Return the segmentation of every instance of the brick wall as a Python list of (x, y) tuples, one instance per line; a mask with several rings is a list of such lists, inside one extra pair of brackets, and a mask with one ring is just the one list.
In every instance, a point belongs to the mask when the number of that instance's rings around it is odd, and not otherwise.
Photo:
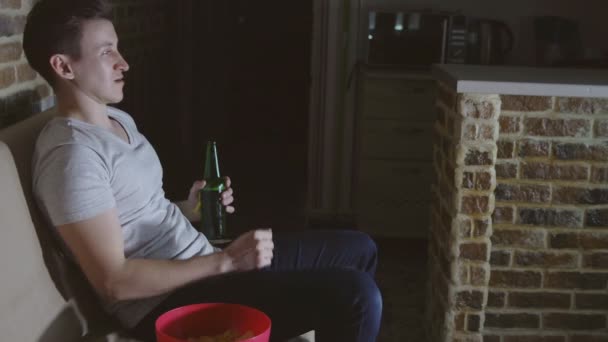
[(436, 179), (433, 186), (433, 202), (429, 254), (429, 273), (431, 278), (427, 306), (427, 320), (430, 324), (427, 330), (431, 341), (481, 341), (484, 313), (490, 269), (489, 260), (490, 252), (491, 216), (494, 204), (496, 142), (498, 136), (500, 101), (497, 95), (456, 94), (451, 90), (439, 84), (438, 119), (435, 126), (434, 157)]
[(608, 341), (607, 319), (608, 307), (608, 185), (608, 99), (502, 96), (502, 107), (496, 169), (497, 181), (492, 243), (490, 289), (488, 299), (484, 332), (487, 341), (508, 342), (524, 340), (516, 336), (546, 336), (525, 339), (528, 341)]
[[(159, 98), (158, 94), (162, 92), (155, 84), (159, 84), (159, 67), (167, 53), (168, 40), (167, 27), (168, 5), (171, 1), (165, 0), (113, 0), (113, 18), (120, 41), (120, 49), (131, 66), (131, 70), (128, 74), (129, 81), (125, 89), (125, 102), (120, 105), (135, 115), (159, 106), (153, 100)], [(54, 102), (50, 101), (51, 89), (43, 79), (29, 67), (21, 47), (23, 30), (27, 14), (36, 0), (0, 0), (0, 128), (10, 125), (46, 108)]]
[(48, 99), (51, 94), (51, 90), (44, 80), (29, 67), (21, 47), (22, 35), (26, 16), (31, 8), (32, 0), (0, 0), (0, 128), (21, 120), (38, 111), (46, 104), (43, 100)]
[(608, 166), (608, 99), (563, 98), (460, 94), (440, 84), (434, 153), (436, 176), (429, 252), (428, 333), (430, 341), (553, 342), (608, 341), (607, 317), (608, 311)]

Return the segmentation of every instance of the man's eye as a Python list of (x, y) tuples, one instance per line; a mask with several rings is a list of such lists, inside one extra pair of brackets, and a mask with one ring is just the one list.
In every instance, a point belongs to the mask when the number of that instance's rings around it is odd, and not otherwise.
[(102, 53), (102, 55), (107, 55), (111, 53), (111, 50), (104, 50)]

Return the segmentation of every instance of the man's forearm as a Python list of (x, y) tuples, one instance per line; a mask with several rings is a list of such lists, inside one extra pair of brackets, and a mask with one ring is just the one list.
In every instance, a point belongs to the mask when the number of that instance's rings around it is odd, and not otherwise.
[(123, 267), (110, 282), (107, 287), (109, 299), (113, 301), (142, 298), (160, 295), (190, 283), (204, 278), (234, 271), (232, 262), (225, 252), (218, 252), (204, 256), (199, 256), (186, 260), (165, 260), (143, 259), (127, 259)]
[(197, 222), (201, 220), (200, 212), (196, 212), (191, 208), (189, 207), (188, 202), (184, 200), (185, 201), (174, 202), (174, 203), (180, 210), (185, 217), (191, 222)]

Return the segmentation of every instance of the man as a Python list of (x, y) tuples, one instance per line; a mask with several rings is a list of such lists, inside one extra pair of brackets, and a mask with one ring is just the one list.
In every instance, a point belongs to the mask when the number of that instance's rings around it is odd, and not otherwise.
[[(233, 302), (255, 307), (267, 313), (272, 321), (272, 340), (281, 340), (314, 329), (318, 341), (373, 341), (378, 334), (381, 312), (381, 296), (373, 279), (377, 256), (375, 244), (367, 235), (355, 232), (306, 232), (273, 236), (271, 229), (255, 229), (239, 237), (223, 250), (213, 247), (203, 235), (194, 229), (189, 221), (198, 190), (204, 186), (204, 181), (195, 182), (186, 201), (175, 204), (166, 199), (162, 187), (162, 170), (157, 155), (128, 114), (108, 106), (123, 99), (124, 74), (130, 67), (118, 51), (118, 40), (112, 23), (108, 5), (102, 0), (42, 0), (36, 3), (28, 16), (23, 45), (28, 61), (52, 86), (56, 94), (58, 115), (45, 126), (38, 139), (33, 161), (33, 188), (40, 207), (63, 242), (67, 252), (76, 261), (99, 296), (105, 308), (139, 339), (154, 341), (154, 322), (159, 315), (175, 307), (200, 302)], [(227, 190), (222, 193), (222, 202), (228, 212), (234, 212), (230, 179), (226, 179)]]

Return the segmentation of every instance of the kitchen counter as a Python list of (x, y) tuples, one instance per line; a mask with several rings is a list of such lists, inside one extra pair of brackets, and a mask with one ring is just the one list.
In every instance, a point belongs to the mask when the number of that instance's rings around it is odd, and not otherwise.
[(456, 64), (440, 64), (433, 66), (432, 70), (434, 78), (455, 89), (457, 93), (471, 93), (542, 96), (558, 96), (581, 97), (608, 98), (608, 69), (567, 69), (495, 66), (466, 65)]

